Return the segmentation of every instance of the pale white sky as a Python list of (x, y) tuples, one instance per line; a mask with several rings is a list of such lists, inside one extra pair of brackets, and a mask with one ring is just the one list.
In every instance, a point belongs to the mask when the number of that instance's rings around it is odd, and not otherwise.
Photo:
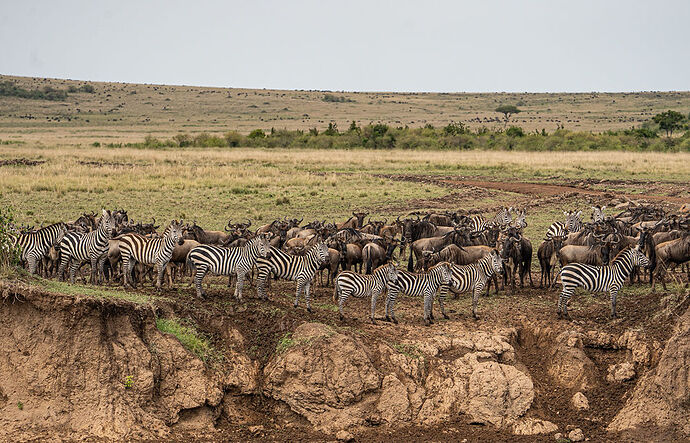
[(0, 0), (0, 74), (128, 82), (258, 88), (387, 91), (514, 91), (523, 92), (669, 90), (690, 90), (690, 0), (620, 1), (616, 0), (446, 1), (192, 1), (62, 1)]

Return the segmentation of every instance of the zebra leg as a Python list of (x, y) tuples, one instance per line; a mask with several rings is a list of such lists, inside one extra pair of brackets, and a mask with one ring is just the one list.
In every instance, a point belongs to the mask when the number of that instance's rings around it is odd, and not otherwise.
[(569, 300), (573, 293), (574, 289), (568, 289), (564, 287), (560, 295), (559, 300), (559, 319), (562, 314), (562, 317), (570, 321), (570, 316), (569, 316), (567, 307)]
[(132, 274), (135, 264), (134, 260), (132, 260), (130, 256), (123, 256), (123, 263), (124, 285), (125, 287), (129, 287), (133, 289), (136, 288), (136, 283), (133, 278)]
[(611, 304), (611, 318), (616, 318), (617, 316), (616, 310), (617, 298), (618, 289), (616, 288), (612, 288), (610, 292)]
[(449, 319), (449, 316), (446, 314), (444, 305), (445, 301), (449, 288), (448, 286), (444, 285), (441, 289), (438, 300), (439, 304), (440, 310), (444, 318), (445, 319)]
[(37, 262), (36, 258), (33, 254), (29, 254), (27, 258), (27, 265), (30, 274), (35, 274), (36, 272), (37, 266)]
[(73, 284), (75, 283), (75, 276), (77, 271), (80, 267), (80, 263), (79, 263), (75, 260), (71, 263), (69, 273), (70, 271), (70, 283)]
[(375, 317), (375, 311), (376, 307), (377, 299), (381, 292), (379, 291), (373, 290), (371, 296), (371, 314), (370, 319), (372, 324), (376, 324)]
[(296, 285), (296, 297), (294, 303), (294, 307), (297, 308), (298, 306), (299, 297), (305, 284), (304, 280), (300, 278), (300, 279), (297, 280)]
[(202, 288), (202, 281), (204, 277), (208, 271), (208, 267), (204, 265), (197, 265), (194, 280), (195, 288), (196, 286), (197, 297), (204, 298), (206, 295)]
[(269, 275), (269, 271), (267, 268), (259, 267), (257, 274), (257, 282), (256, 286), (257, 292), (257, 296), (262, 299), (266, 300), (268, 297), (266, 293), (266, 285)]
[(64, 275), (65, 270), (67, 266), (69, 259), (68, 255), (64, 253), (61, 257), (60, 263), (58, 267), (58, 279), (59, 281), (63, 281), (65, 280)]
[(242, 301), (242, 291), (244, 283), (244, 281), (246, 273), (244, 272), (238, 271), (237, 274), (237, 278), (235, 288), (235, 294), (234, 292), (235, 297), (238, 301)]
[(433, 294), (425, 293), (423, 301), (424, 307), (424, 322), (426, 326), (428, 326), (433, 323), (432, 305), (433, 305)]
[(163, 279), (168, 262), (163, 262), (165, 263), (161, 263), (157, 266), (159, 266), (158, 275), (156, 283), (156, 288), (158, 291), (162, 291)]
[[(385, 314), (384, 320), (387, 322), (391, 322), (390, 314), (389, 312), (391, 305), (394, 301), (397, 295), (397, 290), (395, 289), (388, 289), (388, 292), (384, 306), (384, 310)], [(372, 313), (372, 318), (373, 316), (373, 311)]]
[(307, 311), (312, 314), (312, 310), (310, 302), (311, 302), (310, 288), (311, 284), (311, 280), (306, 282), (304, 288), (306, 301), (307, 307)]

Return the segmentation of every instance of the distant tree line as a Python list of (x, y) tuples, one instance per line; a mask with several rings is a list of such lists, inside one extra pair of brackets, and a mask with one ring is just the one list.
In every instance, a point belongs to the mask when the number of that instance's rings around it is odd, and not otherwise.
[[(679, 123), (675, 115), (669, 116), (663, 113), (642, 127), (601, 133), (577, 132), (561, 129), (551, 132), (545, 130), (528, 132), (518, 126), (491, 129), (484, 127), (472, 129), (462, 123), (451, 123), (438, 128), (428, 124), (420, 128), (394, 127), (381, 123), (372, 123), (360, 126), (353, 120), (346, 130), (340, 130), (335, 122), (331, 122), (326, 129), (292, 130), (271, 128), (270, 130), (256, 129), (246, 135), (235, 131), (229, 131), (222, 136), (205, 133), (195, 134), (180, 133), (169, 139), (163, 140), (149, 136), (141, 143), (110, 143), (108, 147), (166, 148), (185, 147), (231, 147), (350, 149), (364, 148), (373, 149), (398, 149), (421, 150), (427, 149), (448, 150), (462, 150), (475, 149), (498, 150), (553, 151), (597, 150), (680, 151), (690, 152), (690, 135), (687, 118), (678, 113), (682, 118)], [(659, 130), (671, 135), (673, 130), (686, 130), (681, 137), (658, 137)]]
[(0, 82), (0, 96), (15, 97), (29, 99), (33, 99), (55, 101), (63, 101), (67, 99), (69, 93), (76, 93), (80, 92), (91, 93), (95, 92), (94, 86), (88, 84), (82, 85), (78, 87), (74, 86), (69, 86), (67, 90), (53, 88), (49, 86), (47, 86), (41, 89), (32, 89), (30, 90), (19, 87), (13, 81)]

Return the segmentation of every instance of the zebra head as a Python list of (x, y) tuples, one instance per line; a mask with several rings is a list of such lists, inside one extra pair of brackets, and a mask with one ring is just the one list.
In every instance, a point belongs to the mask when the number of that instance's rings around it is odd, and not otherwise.
[(57, 227), (57, 231), (55, 240), (53, 246), (57, 246), (62, 240), (66, 234), (67, 232), (67, 225), (64, 223), (59, 223)]
[(496, 274), (501, 275), (503, 272), (503, 262), (499, 253), (497, 249), (493, 249), (491, 253), (487, 256), (489, 261), (490, 266)]
[(523, 208), (519, 213), (518, 212), (514, 222), (514, 226), (520, 229), (523, 229), (527, 227), (526, 216), (526, 212)]
[(264, 258), (268, 258), (271, 254), (270, 245), (270, 233), (264, 233), (258, 235), (250, 241), (256, 248), (260, 257)]
[(314, 247), (317, 257), (320, 263), (323, 264), (328, 262), (330, 258), (329, 254), (328, 247), (324, 241), (319, 241)]
[(494, 219), (495, 223), (501, 226), (509, 225), (512, 220), (512, 214), (513, 208), (502, 207)]
[(632, 251), (631, 257), (631, 261), (634, 266), (638, 266), (649, 267), (650, 265), (650, 261), (648, 257), (641, 251), (639, 245), (638, 245), (630, 251)]
[(602, 206), (596, 205), (598, 206), (592, 206), (592, 221), (595, 223), (604, 221), (605, 216), (604, 215), (604, 211), (606, 208), (606, 206)]
[(394, 263), (390, 263), (387, 265), (386, 276), (388, 282), (396, 283), (398, 279), (398, 271), (397, 267)]
[(442, 284), (446, 284), (453, 283), (452, 273), (450, 269), (450, 264), (447, 262), (442, 262), (435, 266), (434, 269), (438, 269), (440, 278)]
[(565, 225), (567, 230), (573, 232), (577, 232), (580, 230), (582, 223), (581, 219), (582, 211), (571, 211), (565, 212), (564, 210), (564, 214), (566, 218)]
[(173, 220), (169, 226), (166, 230), (165, 237), (166, 240), (170, 240), (174, 243), (181, 245), (185, 242), (183, 237), (184, 233), (184, 226), (181, 220), (179, 223), (177, 220)]
[(106, 233), (109, 238), (113, 235), (115, 235), (116, 221), (113, 215), (110, 210), (102, 209), (102, 215), (100, 221), (100, 226)]

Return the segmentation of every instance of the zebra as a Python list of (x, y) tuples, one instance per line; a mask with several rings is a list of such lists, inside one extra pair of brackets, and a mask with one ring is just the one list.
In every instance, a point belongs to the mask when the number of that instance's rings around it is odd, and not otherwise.
[(558, 302), (558, 316), (568, 318), (567, 304), (577, 287), (581, 287), (590, 292), (609, 292), (611, 300), (611, 318), (616, 318), (616, 299), (619, 291), (635, 266), (649, 266), (650, 261), (640, 250), (640, 246), (638, 245), (634, 248), (628, 248), (619, 253), (609, 266), (597, 266), (578, 263), (572, 263), (563, 267), (559, 273), (561, 277), (562, 287)]
[(375, 324), (375, 314), (376, 302), (379, 295), (386, 289), (389, 282), (393, 283), (397, 282), (398, 270), (394, 263), (389, 263), (378, 267), (369, 275), (364, 275), (350, 271), (342, 271), (336, 278), (334, 285), (334, 291), (333, 300), (338, 303), (339, 312), (341, 321), (344, 320), (343, 307), (349, 296), (364, 297), (371, 294), (371, 323)]
[(514, 211), (512, 207), (508, 208), (502, 207), (496, 215), (491, 219), (487, 219), (480, 215), (472, 216), (469, 220), (469, 226), (472, 233), (484, 232), (494, 226), (503, 227), (507, 225), (511, 222), (512, 218), (511, 212)]
[(402, 270), (398, 270), (398, 276), (395, 282), (388, 282), (388, 293), (385, 310), (385, 320), (398, 324), (394, 311), (394, 305), (398, 294), (403, 293), (410, 296), (424, 296), (424, 320), (426, 325), (429, 325), (433, 320), (431, 309), (434, 297), (439, 288), (444, 284), (448, 284), (452, 278), (449, 262), (442, 262), (429, 268), (427, 272), (417, 274)]
[(172, 256), (173, 250), (176, 244), (181, 245), (184, 243), (183, 232), (184, 228), (182, 222), (178, 222), (174, 219), (166, 229), (162, 238), (148, 238), (135, 233), (126, 234), (120, 237), (119, 247), (122, 259), (123, 281), (125, 287), (129, 287), (136, 288), (136, 283), (132, 278), (132, 270), (137, 262), (142, 264), (158, 266), (158, 275), (156, 283), (156, 289), (161, 290), (165, 269)]
[(310, 286), (316, 271), (323, 264), (329, 260), (328, 246), (320, 240), (302, 256), (291, 255), (271, 246), (270, 257), (266, 258), (257, 258), (256, 265), (258, 270), (257, 285), (257, 295), (264, 300), (268, 298), (266, 292), (265, 286), (268, 278), (271, 273), (277, 278), (296, 281), (296, 296), (294, 304), (295, 309), (298, 305), (300, 295), (304, 290), (308, 312), (312, 312), (310, 301)]
[(494, 273), (500, 275), (503, 271), (503, 263), (498, 251), (494, 250), (473, 264), (463, 266), (451, 264), (450, 269), (452, 274), (452, 278), (448, 284), (442, 285), (439, 297), (439, 303), (442, 315), (447, 319), (448, 317), (445, 312), (444, 307), (444, 302), (449, 289), (455, 293), (460, 293), (473, 290), (473, 305), (472, 310), (474, 318), (478, 318), (476, 310), (479, 296)]
[(606, 208), (606, 206), (600, 206), (596, 205), (598, 206), (592, 206), (592, 210), (593, 210), (591, 218), (594, 223), (603, 222), (605, 218), (604, 211)]
[(565, 218), (565, 222), (556, 221), (548, 229), (544, 240), (548, 241), (555, 237), (559, 237), (566, 238), (569, 232), (578, 232), (582, 230), (584, 226), (581, 220), (582, 211), (575, 212), (575, 211), (564, 212)]
[(519, 213), (518, 212), (516, 217), (511, 223), (511, 225), (519, 229), (523, 229), (527, 227), (528, 226), (526, 220), (526, 212), (523, 208)]
[(97, 229), (86, 234), (75, 232), (69, 232), (63, 238), (60, 244), (60, 250), (61, 256), (58, 274), (60, 280), (64, 279), (63, 273), (68, 263), (71, 261), (70, 268), (70, 282), (74, 284), (76, 272), (84, 261), (90, 261), (91, 265), (91, 283), (97, 283), (100, 273), (103, 273), (103, 269), (109, 248), (109, 241), (113, 234), (116, 226), (115, 220), (110, 210), (103, 209), (101, 218)]
[(229, 248), (210, 245), (202, 245), (194, 247), (189, 253), (187, 257), (188, 266), (195, 271), (194, 280), (198, 297), (206, 297), (202, 287), (202, 281), (206, 274), (210, 271), (218, 275), (230, 275), (235, 273), (237, 277), (234, 296), (237, 300), (242, 301), (242, 292), (245, 276), (250, 273), (258, 257), (267, 258), (270, 253), (270, 234), (259, 234), (242, 247)]
[(37, 272), (37, 265), (49, 251), (51, 247), (58, 245), (62, 240), (67, 232), (67, 227), (65, 223), (59, 222), (34, 231), (25, 232), (18, 235), (15, 240), (15, 245), (20, 248), (21, 253), (20, 259), (27, 264), (30, 273), (33, 274)]

